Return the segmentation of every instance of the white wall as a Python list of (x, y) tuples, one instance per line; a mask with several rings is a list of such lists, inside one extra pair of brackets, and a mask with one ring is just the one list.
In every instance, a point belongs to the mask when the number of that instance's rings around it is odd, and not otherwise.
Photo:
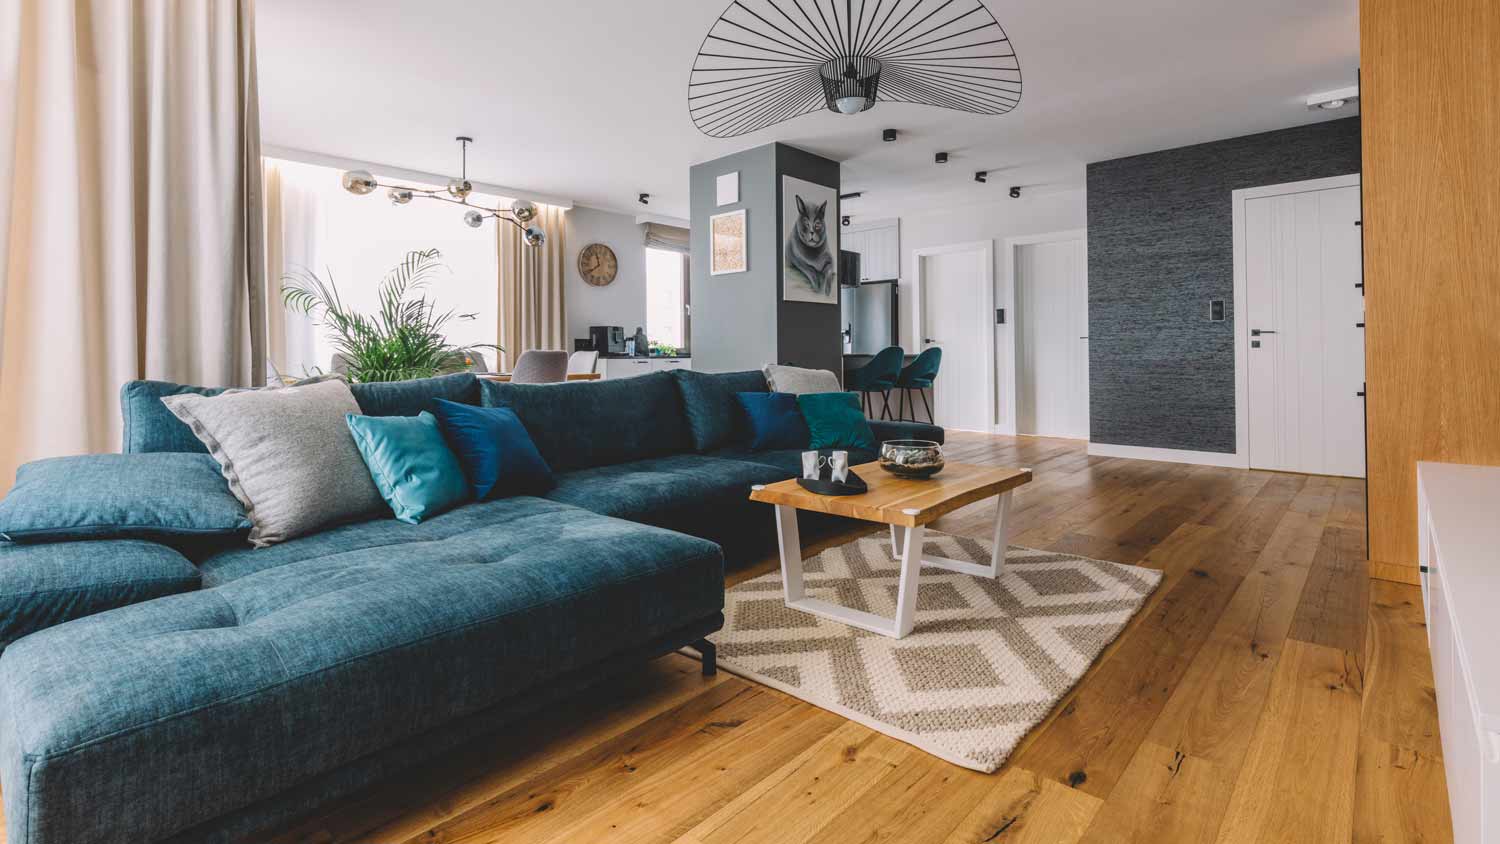
[[(988, 240), (994, 241), (995, 302), (1002, 302), (1002, 287), (1005, 283), (1005, 238), (1086, 228), (1086, 191), (1080, 188), (1011, 200), (1007, 198), (981, 205), (955, 207), (942, 211), (901, 216), (900, 344), (912, 355), (921, 349), (919, 329), (914, 323), (914, 251), (921, 248)], [(996, 408), (992, 408), (992, 418), (998, 423), (1007, 382), (1005, 367), (1011, 366), (1010, 333), (996, 331), (995, 351), (997, 362)], [(1007, 324), (1013, 324), (1013, 316), (1007, 313)]]
[(982, 205), (963, 206), (943, 211), (902, 216), (900, 232), (902, 254), (900, 292), (902, 344), (910, 351), (916, 350), (911, 306), (914, 301), (913, 282), (913, 253), (920, 248), (985, 240), (994, 240), (995, 264), (994, 275), (997, 286), (1002, 283), (1004, 268), (1004, 238), (1086, 228), (1086, 192), (1081, 188), (1014, 200), (1004, 199)]
[[(643, 227), (636, 223), (633, 216), (575, 205), (567, 214), (567, 247), (565, 281), (565, 300), (569, 338), (585, 338), (590, 325), (617, 325), (623, 327), (628, 337), (638, 326), (645, 328), (647, 308), (645, 248)], [(618, 272), (615, 280), (606, 287), (594, 287), (584, 282), (577, 268), (577, 254), (590, 243), (603, 243), (612, 249), (618, 261)]]

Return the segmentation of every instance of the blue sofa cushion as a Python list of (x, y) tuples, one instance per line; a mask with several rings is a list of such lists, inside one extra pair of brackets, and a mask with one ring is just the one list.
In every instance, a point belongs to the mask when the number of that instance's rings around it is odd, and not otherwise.
[(510, 407), (515, 411), (531, 435), (544, 459), (554, 472), (621, 463), (690, 450), (691, 443), (678, 391), (671, 373), (659, 372), (637, 377), (586, 382), (532, 385), (490, 381), (481, 382), (482, 403), (488, 407)]
[(451, 508), (469, 498), (468, 483), (457, 458), (447, 445), (434, 415), (425, 410), (414, 417), (378, 417), (349, 413), (346, 420), (361, 455), (378, 489), (398, 520), (412, 525)]
[(469, 483), (472, 496), (478, 499), (524, 494), (541, 494), (552, 488), (555, 482), (550, 468), (543, 459), (526, 428), (512, 409), (471, 407), (438, 399), (433, 405), (444, 437), (457, 456)]
[(845, 392), (798, 395), (797, 400), (811, 434), (810, 449), (857, 449), (869, 451), (877, 448), (876, 438), (860, 406), (859, 398), (855, 393)]
[(425, 410), (430, 410), (433, 399), (441, 399), (468, 405), (479, 405), (479, 380), (473, 373), (463, 372), (436, 377), (394, 382), (353, 383), (350, 388), (363, 414), (369, 416), (415, 416)]
[[(416, 526), (396, 526), (424, 540), (349, 549), (323, 546), (324, 556), (260, 571), (213, 589), (158, 599), (42, 631), (15, 643), (0, 659), (0, 742), (6, 821), (11, 830), (32, 830), (33, 841), (156, 841), (299, 785), (308, 779), (507, 701), (523, 700), (550, 681), (716, 615), (722, 610), (723, 572), (719, 548), (709, 542), (534, 499), (509, 499), (465, 506)], [(436, 538), (445, 519), (463, 520), (466, 509), (486, 515), (475, 527)], [(328, 536), (330, 532), (257, 552), (263, 555)], [(129, 814), (100, 810), (100, 795)]]
[(122, 386), (120, 396), (123, 430), (122, 451), (126, 453), (183, 452), (208, 454), (208, 450), (192, 432), (190, 428), (171, 413), (161, 401), (162, 397), (185, 394), (216, 396), (228, 389), (223, 387), (203, 387), (148, 380), (129, 381)]
[(25, 635), (71, 620), (162, 596), (198, 589), (200, 579), (199, 570), (178, 552), (160, 544), (136, 540), (107, 540), (26, 545), (0, 542), (0, 648), (6, 648)]
[(806, 449), (810, 443), (811, 435), (795, 395), (788, 393), (764, 392), (742, 392), (735, 394), (735, 398), (742, 408), (747, 419), (750, 432), (749, 445), (754, 450), (772, 450), (794, 448)]
[(743, 409), (735, 399), (735, 394), (743, 392), (765, 392), (767, 388), (764, 373), (758, 370), (726, 373), (702, 373), (689, 370), (673, 370), (673, 374), (681, 399), (693, 449), (698, 452), (706, 452), (746, 440), (749, 435)]
[(16, 542), (41, 542), (110, 538), (141, 538), (168, 541), (175, 537), (246, 536), (251, 526), (244, 509), (229, 488), (215, 460), (207, 454), (147, 453), (86, 455), (43, 459), (20, 466), (14, 488), (0, 503), (0, 538)]
[(579, 470), (558, 475), (558, 486), (546, 495), (548, 499), (582, 507), (598, 513), (699, 534), (717, 521), (735, 516), (716, 511), (727, 505), (747, 503), (751, 485), (773, 483), (792, 476), (781, 467), (763, 463), (723, 459), (706, 455), (684, 454)]

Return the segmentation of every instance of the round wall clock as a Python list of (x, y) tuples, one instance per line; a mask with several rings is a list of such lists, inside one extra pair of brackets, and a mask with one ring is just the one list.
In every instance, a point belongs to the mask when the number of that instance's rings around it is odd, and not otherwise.
[(589, 284), (595, 286), (606, 286), (615, 279), (618, 268), (616, 255), (606, 244), (595, 243), (587, 246), (579, 253), (577, 264), (580, 275)]

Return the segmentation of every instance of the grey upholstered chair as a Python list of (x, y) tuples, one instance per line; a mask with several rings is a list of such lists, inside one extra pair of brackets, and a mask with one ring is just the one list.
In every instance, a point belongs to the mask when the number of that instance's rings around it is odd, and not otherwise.
[(566, 379), (568, 360), (568, 353), (564, 351), (540, 350), (527, 350), (521, 354), (511, 374), (511, 383), (550, 383), (561, 382)]
[(596, 372), (598, 356), (598, 352), (593, 350), (580, 350), (572, 353), (568, 358), (567, 375), (582, 374), (591, 374)]

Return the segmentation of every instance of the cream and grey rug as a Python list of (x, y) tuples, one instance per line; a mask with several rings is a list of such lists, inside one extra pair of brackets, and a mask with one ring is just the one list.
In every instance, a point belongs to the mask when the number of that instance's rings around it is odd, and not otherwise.
[[(919, 590), (915, 630), (901, 640), (863, 631), (785, 607), (779, 572), (741, 583), (726, 592), (725, 627), (712, 636), (722, 668), (842, 715), (958, 765), (986, 772), (996, 771), (1027, 732), (1040, 722), (1135, 614), (1161, 581), (1160, 571), (1011, 546), (1001, 579), (992, 580), (924, 566)], [(884, 533), (828, 550), (805, 563), (808, 595), (891, 618), (894, 614), (899, 571)], [(928, 554), (987, 563), (990, 551), (986, 542), (928, 531)]]

